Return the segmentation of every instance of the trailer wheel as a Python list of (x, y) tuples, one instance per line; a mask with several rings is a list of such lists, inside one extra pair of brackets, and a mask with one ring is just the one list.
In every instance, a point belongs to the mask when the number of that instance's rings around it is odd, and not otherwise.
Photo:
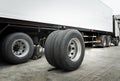
[(115, 46), (118, 46), (119, 44), (119, 39), (120, 38), (116, 37), (114, 43)]
[(58, 67), (55, 60), (54, 53), (54, 42), (56, 38), (56, 37), (60, 30), (59, 30), (52, 32), (47, 38), (47, 39), (45, 43), (45, 56), (49, 64), (51, 64), (53, 66), (57, 67), (58, 69)]
[(64, 30), (59, 33), (56, 38), (54, 44), (55, 42), (54, 47), (54, 54), (55, 60), (59, 67), (64, 70), (71, 71), (76, 69), (80, 66), (82, 62), (84, 57), (85, 47), (82, 35), (81, 34), (79, 31), (71, 29), (67, 29), (69, 30)]
[(2, 44), (2, 48), (1, 52), (2, 50), (2, 55), (6, 62), (7, 61), (9, 63), (16, 64), (25, 62), (29, 60), (29, 57), (30, 59), (32, 55), (34, 50), (34, 45), (32, 40), (27, 34), (23, 33), (15, 33), (8, 35), (4, 40)]
[(101, 43), (101, 47), (103, 48), (107, 46), (107, 40), (106, 35), (102, 35), (101, 37), (100, 35)]
[(110, 47), (111, 43), (111, 36), (107, 36), (106, 38), (107, 42), (106, 46), (109, 47)]

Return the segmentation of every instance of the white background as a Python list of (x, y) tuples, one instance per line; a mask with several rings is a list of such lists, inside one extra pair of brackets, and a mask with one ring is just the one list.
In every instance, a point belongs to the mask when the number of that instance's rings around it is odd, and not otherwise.
[(120, 15), (120, 0), (100, 0), (103, 2), (113, 9), (114, 13), (112, 14), (119, 15)]

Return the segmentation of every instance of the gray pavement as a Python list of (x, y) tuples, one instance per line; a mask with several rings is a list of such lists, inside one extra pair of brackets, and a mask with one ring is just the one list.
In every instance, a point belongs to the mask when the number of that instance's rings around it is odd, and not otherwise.
[(86, 48), (86, 51), (84, 60), (80, 68), (77, 70), (70, 72), (65, 72), (61, 70), (56, 69), (47, 63), (45, 57), (40, 58), (42, 59), (36, 60), (31, 60), (28, 62), (23, 64), (15, 65), (10, 65), (5, 63), (1, 61), (0, 64), (0, 81), (120, 81), (120, 46), (116, 46), (118, 47), (102, 48)]

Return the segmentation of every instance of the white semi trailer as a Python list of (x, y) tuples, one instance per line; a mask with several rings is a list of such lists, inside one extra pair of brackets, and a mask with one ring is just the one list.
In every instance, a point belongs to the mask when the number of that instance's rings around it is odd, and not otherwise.
[(118, 46), (119, 40), (119, 17), (117, 16), (113, 16), (112, 11), (112, 9), (107, 6), (99, 0), (0, 0), (0, 39), (1, 55), (7, 62), (16, 64), (18, 63), (22, 63), (27, 61), (31, 58), (33, 57), (35, 58), (39, 58), (40, 54), (41, 53), (43, 48), (45, 48), (45, 55), (47, 60), (52, 66), (69, 71), (77, 69), (81, 64), (83, 60), (85, 51), (85, 45), (94, 45), (102, 47), (109, 47), (112, 43), (116, 46)]

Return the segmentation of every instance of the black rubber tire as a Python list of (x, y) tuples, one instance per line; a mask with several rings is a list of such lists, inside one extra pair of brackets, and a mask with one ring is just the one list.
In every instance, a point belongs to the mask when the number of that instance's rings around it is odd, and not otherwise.
[(111, 36), (106, 36), (107, 43), (106, 46), (109, 47), (110, 47), (111, 43)]
[[(9, 35), (3, 40), (2, 45), (2, 50), (1, 48), (2, 53), (3, 54), (1, 54), (5, 61), (12, 64), (16, 64), (23, 63), (29, 60), (32, 56), (34, 49), (34, 45), (32, 39), (30, 38), (31, 37), (24, 33), (13, 33)], [(18, 39), (23, 39), (27, 41), (30, 47), (30, 49), (28, 53), (28, 54), (23, 57), (19, 57), (15, 56), (12, 52), (12, 43), (16, 40)]]
[(120, 38), (116, 37), (114, 43), (115, 46), (118, 46), (119, 44), (119, 39)]
[(57, 34), (61, 31), (59, 30), (52, 32), (47, 38), (47, 39), (45, 43), (45, 56), (49, 64), (51, 64), (51, 65), (56, 67), (59, 68), (57, 64), (56, 63), (54, 55), (54, 42), (57, 36)]
[[(56, 38), (54, 44), (55, 42), (54, 47), (54, 54), (55, 60), (59, 67), (64, 70), (69, 71), (76, 70), (81, 64), (83, 60), (85, 51), (85, 47), (83, 38), (80, 32), (76, 30), (72, 29), (67, 29), (69, 30), (64, 30), (59, 33)], [(67, 50), (67, 46), (69, 42), (72, 38), (76, 38), (80, 41), (81, 45), (81, 50), (82, 48), (81, 55), (77, 61), (75, 62), (71, 61), (69, 57), (68, 58)]]
[[(101, 43), (101, 47), (103, 48), (107, 46), (107, 40), (106, 35), (102, 35), (101, 37), (100, 35)], [(105, 44), (104, 45), (104, 43), (105, 43)]]

